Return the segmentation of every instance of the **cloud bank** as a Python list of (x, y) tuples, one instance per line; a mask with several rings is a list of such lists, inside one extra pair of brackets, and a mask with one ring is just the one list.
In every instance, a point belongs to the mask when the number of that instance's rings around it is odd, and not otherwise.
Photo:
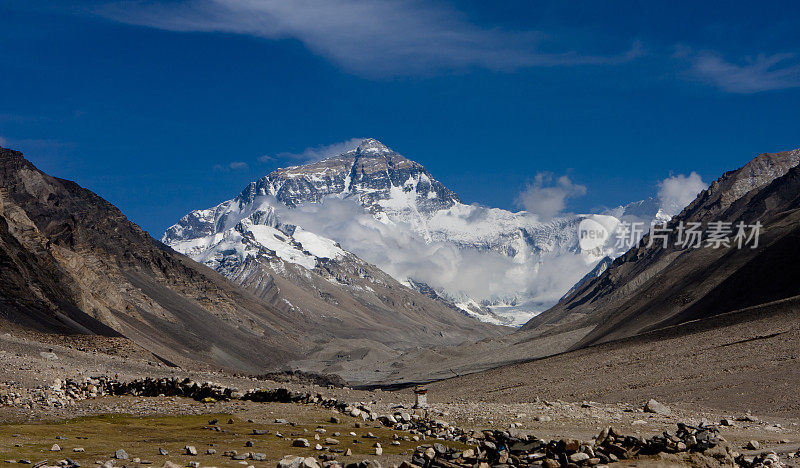
[(283, 152), (272, 155), (263, 155), (258, 160), (262, 162), (285, 161), (290, 161), (294, 164), (305, 164), (318, 161), (333, 156), (339, 155), (356, 148), (365, 138), (352, 138), (341, 142), (313, 147), (309, 147), (299, 153)]
[(249, 165), (245, 162), (239, 161), (235, 161), (224, 165), (220, 164), (213, 165), (213, 169), (217, 171), (226, 171), (241, 170), (245, 170), (249, 169)]
[(673, 216), (679, 213), (696, 198), (699, 193), (707, 188), (708, 184), (704, 182), (699, 174), (695, 172), (691, 172), (688, 176), (680, 174), (666, 178), (658, 184), (658, 192), (657, 196), (662, 210), (666, 213)]
[(517, 203), (531, 213), (536, 215), (543, 220), (549, 220), (563, 213), (566, 207), (566, 199), (585, 195), (587, 190), (584, 185), (574, 184), (566, 174), (555, 179), (552, 173), (537, 173), (533, 182), (529, 184), (517, 198)]
[(248, 35), (270, 40), (297, 39), (312, 51), (356, 74), (375, 76), (407, 75), (475, 67), (497, 70), (512, 70), (526, 67), (593, 64), (615, 64), (629, 61), (644, 54), (642, 45), (635, 41), (629, 50), (605, 55), (585, 55), (569, 49), (559, 53), (545, 53), (540, 51), (547, 35), (534, 31), (506, 31), (501, 29), (480, 27), (468, 21), (462, 13), (441, 3), (418, 0), (294, 0), (185, 0), (180, 2), (152, 1), (114, 2), (97, 9), (97, 13), (116, 21), (174, 31), (222, 32)]
[(759, 55), (753, 58), (748, 58), (737, 64), (726, 60), (718, 53), (710, 51), (703, 51), (695, 53), (686, 49), (682, 49), (677, 52), (677, 57), (688, 57), (690, 65), (688, 72), (690, 78), (716, 87), (723, 91), (731, 93), (746, 94), (787, 89), (800, 87), (800, 64), (794, 55), (789, 53), (766, 55)]
[(502, 300), (518, 297), (520, 293), (528, 293), (541, 301), (554, 302), (587, 272), (587, 263), (578, 255), (552, 256), (543, 262), (531, 261), (517, 264), (514, 259), (496, 252), (461, 248), (450, 242), (427, 242), (413, 233), (412, 227), (397, 222), (385, 224), (377, 220), (354, 200), (329, 198), (320, 203), (303, 205), (296, 208), (288, 208), (276, 201), (277, 214), (281, 222), (301, 226), (305, 229), (335, 240), (344, 248), (368, 262), (376, 265), (395, 278), (402, 279), (412, 278), (417, 281), (424, 282), (440, 291), (445, 291), (457, 300), (469, 297), (478, 300)]

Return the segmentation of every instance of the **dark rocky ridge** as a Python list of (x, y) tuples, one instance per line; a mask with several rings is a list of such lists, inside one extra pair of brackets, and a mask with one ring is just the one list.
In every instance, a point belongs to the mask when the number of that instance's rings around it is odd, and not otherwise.
[(272, 367), (296, 355), (301, 348), (289, 317), (235, 287), (217, 273), (182, 256), (155, 240), (130, 221), (115, 207), (96, 195), (72, 182), (48, 176), (37, 169), (18, 152), (0, 148), (1, 214), (3, 274), (0, 280), (0, 312), (5, 320), (49, 333), (91, 333), (128, 336), (144, 348), (179, 363), (196, 362), (255, 370)]
[[(636, 335), (642, 332), (800, 295), (800, 287), (793, 280), (800, 271), (797, 260), (800, 256), (800, 198), (798, 194), (800, 190), (800, 151), (795, 151), (760, 155), (739, 170), (724, 174), (668, 224), (674, 232), (666, 249), (657, 242), (648, 248), (648, 237), (613, 263), (606, 272), (574, 291), (553, 308), (530, 321), (523, 329), (530, 330), (550, 328), (554, 330), (591, 326), (596, 327), (574, 347)], [(681, 249), (675, 246), (674, 228), (681, 222), (702, 222), (704, 226), (713, 221), (762, 223), (761, 238), (757, 249), (720, 248)]]

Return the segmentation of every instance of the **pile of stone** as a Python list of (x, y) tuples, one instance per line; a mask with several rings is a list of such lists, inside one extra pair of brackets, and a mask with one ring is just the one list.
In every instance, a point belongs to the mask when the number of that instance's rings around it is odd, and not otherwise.
[(754, 457), (748, 457), (740, 454), (735, 460), (737, 465), (746, 468), (764, 468), (768, 467), (775, 468), (779, 468), (785, 466), (781, 461), (779, 456), (774, 452), (766, 452)]
[(106, 390), (109, 395), (157, 396), (179, 396), (207, 402), (226, 401), (233, 399), (241, 399), (244, 394), (237, 389), (223, 386), (209, 382), (200, 384), (188, 378), (182, 379), (174, 378), (152, 378), (138, 379), (128, 382), (122, 382), (114, 380), (110, 381), (106, 384)]
[(17, 389), (11, 384), (0, 384), (0, 406), (18, 406), (22, 404), (23, 400), (24, 394)]
[[(531, 436), (524, 436), (507, 431), (488, 430), (474, 435), (464, 442), (477, 446), (473, 449), (461, 450), (449, 448), (442, 444), (420, 445), (413, 455), (412, 464), (426, 468), (445, 468), (470, 467), (487, 468), (493, 466), (537, 467), (600, 466), (641, 455), (651, 455), (662, 453), (699, 452), (717, 458), (723, 458), (729, 462), (733, 460), (728, 450), (720, 445), (723, 441), (714, 427), (694, 427), (679, 423), (677, 432), (673, 434), (666, 433), (647, 439), (619, 434), (611, 427), (604, 429), (594, 440), (586, 442), (573, 439), (552, 440), (548, 441)], [(723, 449), (713, 451), (718, 445)]]
[[(297, 457), (289, 455), (277, 463), (277, 468), (382, 468), (380, 463), (376, 460), (363, 460), (359, 462), (350, 462), (343, 465), (335, 460), (326, 460), (318, 461), (312, 457)], [(408, 468), (407, 462), (403, 467)]]
[(376, 419), (385, 426), (398, 430), (409, 431), (414, 434), (418, 434), (439, 439), (452, 441), (457, 440), (464, 442), (469, 441), (469, 436), (463, 431), (456, 427), (451, 425), (445, 421), (435, 420), (422, 417), (419, 415), (406, 412), (396, 412), (392, 415), (380, 416)]
[(108, 379), (102, 378), (88, 378), (81, 380), (67, 379), (63, 380), (59, 379), (55, 380), (52, 385), (44, 385), (29, 389), (20, 389), (11, 384), (0, 385), (0, 405), (28, 407), (38, 406), (53, 407), (65, 407), (71, 405), (76, 401), (104, 395), (108, 384)]

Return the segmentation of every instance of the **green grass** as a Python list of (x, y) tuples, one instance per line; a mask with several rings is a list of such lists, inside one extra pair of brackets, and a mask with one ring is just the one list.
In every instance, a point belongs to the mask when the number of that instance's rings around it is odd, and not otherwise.
[[(392, 446), (393, 434), (403, 436), (409, 433), (390, 430), (377, 423), (362, 423), (362, 428), (355, 428), (356, 419), (340, 416), (341, 424), (329, 423), (332, 412), (321, 408), (292, 405), (270, 404), (264, 407), (297, 425), (273, 424), (271, 415), (268, 424), (248, 423), (227, 414), (141, 417), (117, 414), (98, 415), (55, 422), (45, 422), (28, 424), (0, 425), (0, 465), (10, 466), (3, 461), (26, 459), (35, 463), (45, 460), (52, 464), (65, 458), (71, 458), (85, 467), (92, 467), (95, 462), (109, 460), (117, 449), (124, 449), (131, 458), (116, 465), (136, 466), (131, 460), (135, 458), (152, 462), (152, 466), (160, 467), (167, 459), (184, 467), (191, 461), (198, 461), (202, 466), (239, 467), (246, 466), (222, 455), (224, 451), (235, 450), (241, 454), (247, 452), (258, 452), (267, 454), (267, 462), (247, 462), (259, 466), (274, 466), (274, 462), (289, 454), (300, 456), (318, 456), (323, 453), (312, 448), (317, 443), (323, 443), (326, 437), (334, 437), (341, 442), (336, 448), (351, 449), (355, 460), (374, 455), (373, 443), (381, 442), (385, 456), (403, 454), (410, 455), (419, 442), (401, 440), (401, 446)], [(309, 439), (311, 448), (291, 447), (291, 441), (275, 436), (276, 430), (284, 437)], [(208, 431), (208, 420), (219, 419), (219, 426), (226, 432)], [(198, 456), (184, 455), (185, 445), (194, 445), (199, 452)], [(319, 442), (314, 440), (315, 430), (319, 425), (326, 429)], [(252, 429), (266, 429), (272, 432), (267, 435), (253, 435)], [(366, 439), (361, 436), (371, 431), (379, 439)], [(158, 448), (169, 450), (169, 456), (160, 456)], [(54, 443), (63, 449), (59, 452), (49, 451)], [(213, 448), (218, 452), (213, 455), (205, 455), (208, 448)], [(85, 453), (73, 453), (75, 447), (85, 448)], [(245, 447), (246, 441), (254, 441), (254, 447)], [(463, 444), (447, 443), (452, 446), (463, 448)], [(339, 453), (338, 460), (348, 460)], [(349, 436), (350, 431), (357, 433), (357, 437)], [(340, 436), (332, 436), (336, 431), (341, 432)], [(232, 417), (234, 424), (226, 424)], [(55, 439), (62, 435), (67, 439)]]

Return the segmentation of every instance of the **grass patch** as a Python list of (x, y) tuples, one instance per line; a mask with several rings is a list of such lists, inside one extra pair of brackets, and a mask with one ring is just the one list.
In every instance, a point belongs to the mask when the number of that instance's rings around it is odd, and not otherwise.
[[(258, 413), (266, 423), (250, 423), (228, 414), (216, 414), (140, 417), (122, 414), (108, 414), (51, 422), (40, 422), (28, 424), (0, 424), (0, 465), (6, 460), (27, 459), (34, 463), (47, 460), (50, 465), (68, 457), (87, 468), (99, 461), (109, 460), (117, 449), (125, 449), (131, 460), (119, 461), (117, 465), (135, 466), (142, 465), (131, 462), (135, 458), (152, 462), (151, 466), (160, 467), (167, 459), (184, 467), (191, 461), (200, 462), (201, 466), (236, 467), (247, 466), (222, 455), (226, 451), (235, 450), (239, 453), (254, 452), (267, 454), (267, 462), (247, 462), (258, 466), (272, 465), (287, 454), (318, 457), (322, 452), (313, 449), (316, 443), (324, 444), (325, 437), (333, 437), (341, 441), (335, 448), (352, 449), (353, 457), (337, 456), (340, 461), (375, 458), (373, 444), (378, 441), (382, 445), (385, 457), (395, 455), (409, 455), (420, 442), (400, 440), (400, 446), (391, 445), (395, 434), (402, 437), (410, 434), (385, 428), (378, 423), (361, 423), (363, 427), (355, 428), (356, 419), (340, 415), (341, 424), (330, 424), (331, 411), (320, 408), (289, 404), (269, 403), (259, 407)], [(287, 439), (306, 438), (312, 444), (310, 448), (291, 447), (292, 441)], [(198, 451), (198, 456), (185, 455), (185, 445), (194, 445)], [(211, 419), (218, 419), (221, 431), (208, 430)], [(321, 426), (327, 431), (316, 442), (314, 430)], [(282, 417), (296, 425), (273, 423), (275, 417)], [(253, 429), (268, 430), (267, 435), (253, 435)], [(168, 456), (159, 455), (159, 447), (170, 451)], [(59, 452), (50, 452), (54, 443), (63, 449)], [(446, 445), (462, 448), (463, 444), (450, 442)], [(363, 438), (368, 431), (378, 439)], [(208, 449), (214, 449), (218, 453), (211, 455), (205, 454)], [(86, 452), (73, 452), (73, 448), (83, 448)], [(253, 447), (245, 447), (247, 441), (253, 441)], [(22, 465), (3, 464), (9, 467)], [(266, 419), (265, 414), (273, 414)]]

